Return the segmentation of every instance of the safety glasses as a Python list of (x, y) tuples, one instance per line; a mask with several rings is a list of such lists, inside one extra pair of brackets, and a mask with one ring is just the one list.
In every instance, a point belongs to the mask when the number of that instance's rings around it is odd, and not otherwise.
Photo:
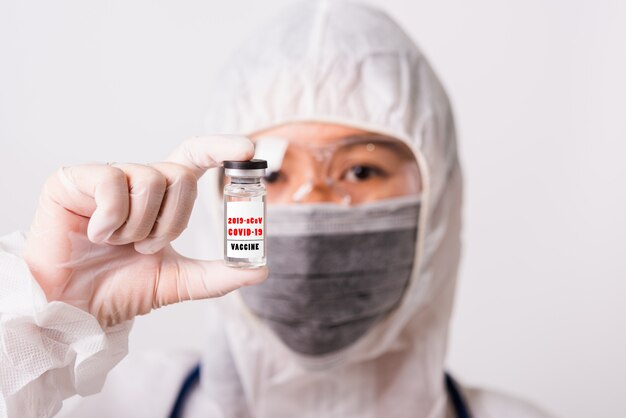
[(349, 205), (387, 198), (415, 194), (419, 192), (419, 173), (415, 159), (410, 149), (399, 140), (371, 134), (373, 135), (359, 135), (342, 138), (331, 144), (313, 145), (278, 137), (268, 136), (256, 138), (256, 157), (269, 161), (266, 180), (268, 203), (296, 203), (329, 201)]

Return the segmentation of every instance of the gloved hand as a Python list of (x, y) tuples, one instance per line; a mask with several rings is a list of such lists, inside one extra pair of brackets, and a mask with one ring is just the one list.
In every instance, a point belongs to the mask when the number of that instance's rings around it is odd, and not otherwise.
[(216, 167), (224, 160), (248, 160), (254, 155), (254, 145), (246, 137), (217, 135), (193, 138), (181, 144), (166, 161), (153, 164), (89, 164), (61, 168), (46, 181), (27, 240), (24, 257), (32, 273), (46, 294), (48, 301), (57, 300), (72, 304), (94, 315), (103, 326), (114, 325), (168, 304), (188, 300), (220, 296), (240, 287), (261, 282), (267, 277), (267, 268), (246, 270), (227, 268), (222, 261), (204, 261), (187, 258), (177, 253), (169, 244), (186, 228), (197, 193), (197, 180), (207, 169)]

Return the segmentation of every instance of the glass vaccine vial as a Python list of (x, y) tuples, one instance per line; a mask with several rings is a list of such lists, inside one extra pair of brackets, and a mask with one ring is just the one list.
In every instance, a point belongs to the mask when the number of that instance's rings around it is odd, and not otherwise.
[(231, 267), (250, 268), (265, 266), (266, 262), (265, 220), (266, 212), (265, 206), (266, 188), (262, 181), (267, 167), (267, 161), (258, 159), (253, 159), (249, 161), (224, 161), (225, 176), (230, 177), (230, 184), (224, 185), (224, 258), (226, 265)]

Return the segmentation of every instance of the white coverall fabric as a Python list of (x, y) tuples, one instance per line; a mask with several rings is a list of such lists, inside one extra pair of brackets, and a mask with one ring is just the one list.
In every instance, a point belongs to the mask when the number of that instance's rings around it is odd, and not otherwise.
[(132, 325), (130, 321), (103, 330), (94, 316), (63, 302), (47, 302), (44, 294), (20, 256), (26, 239), (22, 233), (17, 232), (0, 239), (0, 393), (0, 417), (42, 417), (53, 416), (60, 408), (62, 399), (75, 394), (87, 395), (99, 392), (104, 384), (106, 373), (127, 354), (129, 332)]
[[(457, 157), (454, 125), (448, 98), (428, 63), (407, 35), (383, 12), (360, 4), (338, 1), (309, 1), (296, 3), (261, 28), (239, 49), (218, 79), (208, 114), (207, 132), (250, 134), (268, 127), (299, 120), (337, 123), (397, 137), (412, 149), (419, 164), (424, 187), (417, 248), (411, 282), (398, 308), (346, 350), (319, 358), (303, 357), (292, 352), (246, 307), (236, 293), (213, 301), (209, 315), (210, 346), (201, 354), (201, 382), (185, 408), (185, 417), (408, 417), (441, 418), (451, 416), (443, 379), (449, 319), (453, 302), (460, 249), (462, 179)], [(183, 380), (196, 358), (164, 356), (125, 361), (112, 372), (101, 394), (74, 401), (62, 416), (102, 416), (166, 417)], [(42, 362), (28, 357), (17, 366), (10, 358), (2, 360), (2, 377), (14, 375), (33, 390), (6, 397), (3, 387), (3, 401), (25, 409), (35, 391), (55, 404), (72, 392), (87, 393), (75, 381), (85, 361), (95, 366), (80, 378), (94, 383), (88, 389), (97, 388), (107, 368), (112, 367), (126, 348), (120, 333), (96, 332), (86, 317), (82, 322), (71, 319), (72, 336), (79, 338), (72, 347), (94, 340), (94, 349), (64, 355), (65, 362), (43, 365), (57, 358), (54, 349), (40, 343)], [(547, 416), (526, 403), (485, 391), (465, 390), (476, 418), (529, 418)], [(213, 219), (195, 222), (214, 222), (213, 231), (222, 231), (221, 197), (216, 173), (208, 173), (200, 184), (200, 203), (193, 216), (203, 218), (211, 212)], [(0, 279), (32, 283), (29, 273), (4, 249)], [(36, 323), (21, 338), (43, 339), (48, 329), (36, 322), (35, 310), (24, 313), (24, 322)], [(28, 346), (12, 347), (4, 336), (14, 328), (6, 319), (2, 308), (2, 349), (15, 358)], [(23, 290), (10, 297), (20, 306), (31, 304), (34, 297)], [(188, 234), (195, 234), (196, 242), (206, 242), (206, 228), (193, 228), (194, 220)], [(59, 393), (52, 392), (46, 373), (63, 374), (53, 382)], [(50, 313), (50, 322), (66, 325), (68, 318)], [(38, 299), (47, 313), (54, 308)], [(39, 407), (38, 416), (51, 415)]]

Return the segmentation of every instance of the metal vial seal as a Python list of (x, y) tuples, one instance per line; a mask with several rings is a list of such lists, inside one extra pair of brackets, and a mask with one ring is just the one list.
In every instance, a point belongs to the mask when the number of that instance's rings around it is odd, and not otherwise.
[(266, 214), (265, 204), (266, 188), (262, 181), (267, 167), (267, 160), (253, 159), (249, 161), (224, 161), (225, 175), (230, 178), (230, 184), (224, 185), (224, 259), (227, 266), (243, 268), (250, 268), (266, 266), (265, 218)]

